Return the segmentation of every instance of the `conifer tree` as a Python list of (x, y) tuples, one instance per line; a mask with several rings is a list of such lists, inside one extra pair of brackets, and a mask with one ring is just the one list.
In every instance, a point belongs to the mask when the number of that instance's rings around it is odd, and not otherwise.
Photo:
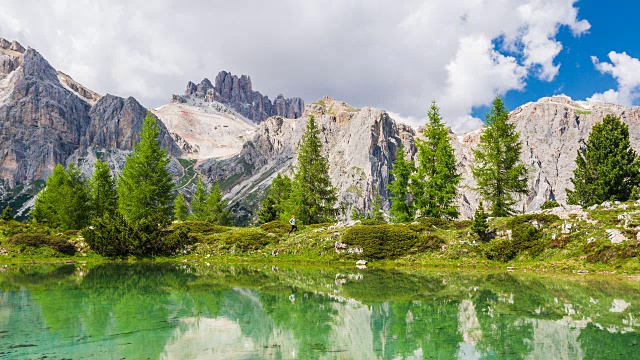
[(117, 193), (114, 180), (111, 175), (110, 169), (106, 163), (99, 160), (94, 164), (94, 172), (89, 182), (90, 195), (91, 201), (91, 208), (93, 217), (102, 217), (105, 215), (112, 215), (117, 211), (118, 203)]
[(45, 187), (37, 196), (34, 208), (31, 215), (36, 222), (48, 224), (50, 227), (62, 230), (77, 229), (81, 229), (87, 225), (90, 217), (89, 192), (85, 181), (82, 177), (80, 171), (72, 164), (66, 169), (59, 163), (54, 169), (51, 176), (47, 180)]
[(174, 201), (174, 218), (179, 221), (185, 221), (188, 215), (188, 208), (184, 197), (182, 193), (178, 193)]
[(442, 121), (439, 109), (433, 100), (428, 113), (429, 122), (424, 131), (424, 140), (416, 138), (418, 166), (412, 178), (410, 186), (413, 195), (415, 208), (420, 211), (420, 217), (449, 218), (454, 218), (458, 217), (458, 210), (454, 203), (457, 193), (457, 187), (461, 178), (457, 172), (455, 155), (449, 140), (449, 132)]
[(578, 150), (576, 160), (577, 167), (571, 180), (574, 186), (573, 190), (567, 189), (568, 203), (585, 206), (589, 206), (609, 200), (625, 201), (629, 199), (633, 190), (640, 182), (640, 162), (637, 155), (630, 145), (628, 126), (617, 117), (608, 114), (601, 123), (595, 124), (583, 149)]
[(415, 213), (411, 196), (409, 189), (411, 177), (416, 170), (413, 162), (406, 160), (406, 152), (403, 143), (400, 143), (393, 166), (390, 172), (393, 177), (393, 181), (389, 183), (388, 188), (391, 192), (391, 204), (390, 215), (393, 222), (406, 222), (414, 219)]
[(13, 220), (12, 210), (10, 206), (6, 206), (3, 210), (2, 214), (0, 217), (2, 220), (7, 221)]
[(471, 230), (483, 241), (487, 240), (487, 233), (489, 229), (488, 224), (488, 214), (485, 212), (483, 204), (481, 200), (478, 206), (475, 211), (472, 225)]
[(191, 219), (198, 221), (206, 221), (208, 214), (207, 203), (207, 199), (209, 195), (209, 191), (208, 186), (205, 185), (201, 177), (199, 177), (196, 184), (196, 188), (191, 200), (191, 206), (192, 212), (190, 215)]
[(278, 220), (284, 213), (286, 204), (291, 194), (291, 179), (278, 173), (267, 190), (267, 194), (262, 203), (258, 215), (258, 223), (261, 224), (276, 220)]
[(521, 150), (520, 135), (516, 130), (514, 124), (508, 123), (508, 112), (500, 98), (496, 96), (491, 110), (486, 117), (486, 126), (480, 138), (480, 143), (474, 151), (475, 161), (472, 167), (472, 173), (478, 185), (477, 190), (484, 199), (490, 203), (490, 212), (492, 216), (498, 217), (507, 216), (513, 213), (512, 207), (517, 203), (516, 196), (528, 194), (527, 183), (528, 170), (520, 160)]
[(298, 149), (298, 161), (292, 184), (292, 192), (289, 202), (288, 210), (306, 224), (312, 224), (332, 220), (335, 215), (334, 206), (338, 197), (328, 174), (329, 167), (327, 158), (322, 155), (322, 146), (319, 136), (320, 130), (311, 114)]
[(127, 221), (137, 221), (152, 217), (170, 219), (173, 214), (173, 184), (171, 175), (166, 168), (170, 160), (166, 150), (161, 149), (159, 137), (161, 133), (154, 117), (148, 112), (144, 120), (140, 134), (140, 141), (134, 145), (134, 150), (127, 158), (122, 173), (117, 182), (118, 208)]

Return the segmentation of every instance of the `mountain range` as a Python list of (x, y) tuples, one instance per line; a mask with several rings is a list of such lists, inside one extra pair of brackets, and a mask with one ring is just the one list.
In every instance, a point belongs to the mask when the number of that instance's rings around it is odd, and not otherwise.
[[(250, 221), (266, 189), (277, 173), (291, 174), (296, 160), (296, 149), (309, 115), (314, 115), (319, 124), (324, 150), (329, 160), (331, 178), (338, 191), (339, 205), (348, 215), (354, 207), (366, 213), (379, 193), (385, 210), (389, 208), (387, 185), (391, 181), (389, 173), (401, 142), (415, 156), (414, 139), (423, 135), (420, 130), (395, 121), (387, 111), (370, 107), (356, 108), (328, 96), (308, 105), (300, 98), (286, 98), (280, 94), (273, 101), (254, 89), (250, 77), (221, 71), (212, 83), (206, 78), (198, 84), (189, 81), (183, 94), (170, 96), (167, 104), (150, 111), (159, 121), (162, 145), (171, 156), (170, 171), (175, 177), (178, 190), (190, 195), (199, 174), (207, 182), (220, 184), (239, 224)], [(56, 164), (77, 164), (87, 177), (96, 159), (104, 159), (116, 173), (120, 171), (138, 136), (147, 109), (132, 97), (124, 98), (112, 95), (100, 95), (53, 68), (36, 50), (0, 38), (0, 206), (11, 205), (23, 219), (33, 203), (33, 199)], [(522, 160), (530, 168), (529, 195), (521, 199), (518, 208), (524, 211), (536, 211), (546, 199), (566, 203), (566, 188), (570, 188), (577, 150), (583, 145), (592, 127), (607, 114), (615, 114), (628, 124), (632, 146), (640, 151), (640, 107), (626, 107), (608, 103), (579, 102), (557, 95), (525, 104), (512, 111), (509, 118), (520, 133), (523, 147)], [(478, 143), (482, 129), (463, 134), (450, 134), (462, 178), (457, 201), (463, 218), (470, 218), (478, 202), (470, 167), (473, 162), (472, 150)]]

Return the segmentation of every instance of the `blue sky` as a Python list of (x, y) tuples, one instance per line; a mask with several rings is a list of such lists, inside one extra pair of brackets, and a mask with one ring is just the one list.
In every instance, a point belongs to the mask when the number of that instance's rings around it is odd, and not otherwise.
[[(553, 81), (549, 82), (540, 80), (532, 76), (528, 76), (526, 86), (523, 91), (513, 90), (506, 93), (504, 100), (507, 106), (511, 109), (531, 101), (535, 101), (541, 97), (559, 94), (565, 94), (575, 100), (584, 100), (596, 93), (601, 93), (617, 87), (617, 81), (609, 74), (604, 74), (598, 71), (591, 60), (591, 56), (596, 56), (601, 61), (609, 61), (607, 55), (611, 50), (620, 53), (625, 52), (633, 58), (640, 58), (640, 31), (638, 27), (638, 14), (640, 14), (640, 2), (627, 0), (621, 1), (607, 1), (583, 0), (576, 3), (579, 10), (579, 17), (588, 21), (592, 25), (587, 33), (574, 37), (566, 25), (562, 27), (556, 39), (562, 43), (563, 49), (556, 58), (555, 63), (561, 65), (558, 75)], [(473, 116), (484, 119), (487, 109), (487, 105), (473, 108)], [(634, 101), (633, 105), (638, 105), (638, 101)]]

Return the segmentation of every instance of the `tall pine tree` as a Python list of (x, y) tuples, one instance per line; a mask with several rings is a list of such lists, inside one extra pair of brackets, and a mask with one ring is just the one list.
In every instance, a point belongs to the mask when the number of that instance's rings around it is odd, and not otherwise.
[(105, 215), (113, 215), (117, 211), (118, 203), (117, 194), (114, 180), (111, 175), (110, 169), (106, 163), (99, 160), (94, 164), (94, 172), (89, 182), (90, 195), (91, 199), (91, 208), (93, 217), (102, 217)]
[(521, 150), (520, 135), (516, 130), (514, 124), (508, 123), (508, 112), (500, 98), (496, 96), (491, 110), (486, 117), (486, 127), (480, 138), (480, 143), (474, 151), (475, 161), (472, 167), (472, 173), (478, 185), (477, 190), (484, 199), (489, 202), (491, 215), (497, 217), (507, 216), (513, 213), (513, 206), (517, 203), (516, 196), (527, 194), (528, 169), (520, 161)]
[(283, 215), (285, 211), (285, 206), (291, 194), (291, 179), (278, 173), (267, 190), (267, 194), (262, 202), (258, 215), (258, 223), (261, 224), (280, 219)]
[(89, 202), (90, 198), (88, 188), (79, 170), (72, 163), (66, 170), (60, 163), (54, 169), (52, 174), (47, 180), (45, 188), (38, 195), (36, 199), (35, 206), (31, 214), (32, 218), (37, 222), (48, 224), (51, 228), (57, 228), (61, 230), (80, 229), (84, 227), (88, 224), (90, 217), (90, 209)]
[(568, 203), (589, 206), (609, 200), (625, 201), (630, 198), (633, 188), (640, 184), (640, 162), (637, 155), (630, 145), (628, 126), (617, 117), (608, 114), (601, 123), (595, 124), (583, 149), (578, 150), (576, 161), (577, 167), (574, 171), (574, 176), (571, 180), (574, 186), (573, 190), (567, 189)]
[(336, 191), (331, 182), (328, 172), (329, 168), (328, 161), (322, 154), (322, 146), (319, 136), (320, 132), (313, 115), (311, 115), (298, 148), (298, 161), (292, 184), (292, 191), (288, 208), (290, 213), (297, 216), (303, 223), (312, 224), (332, 220), (335, 215), (334, 205), (337, 199)]
[(429, 121), (424, 131), (424, 140), (416, 138), (418, 166), (412, 178), (410, 185), (416, 209), (420, 211), (420, 217), (453, 218), (458, 217), (458, 210), (454, 203), (457, 193), (457, 187), (460, 181), (460, 176), (457, 172), (455, 155), (449, 140), (449, 132), (442, 121), (439, 109), (433, 100), (428, 113)]
[(127, 221), (137, 221), (152, 217), (171, 219), (173, 212), (173, 184), (171, 174), (167, 171), (167, 166), (170, 160), (166, 150), (162, 149), (159, 137), (161, 133), (154, 117), (148, 112), (144, 120), (140, 135), (140, 141), (134, 145), (134, 150), (127, 158), (122, 173), (117, 182), (118, 208)]
[(390, 215), (393, 222), (406, 222), (414, 219), (415, 213), (411, 196), (409, 189), (410, 179), (415, 171), (414, 163), (406, 159), (406, 152), (403, 143), (400, 142), (392, 168), (390, 172), (393, 177), (393, 181), (389, 183), (388, 188), (392, 194), (390, 198), (391, 204)]

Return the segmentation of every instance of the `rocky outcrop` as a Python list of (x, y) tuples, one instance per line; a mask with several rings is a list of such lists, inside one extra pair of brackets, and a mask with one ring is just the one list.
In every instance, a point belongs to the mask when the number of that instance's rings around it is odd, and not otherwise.
[(68, 75), (60, 71), (57, 72), (60, 83), (64, 85), (68, 89), (73, 92), (84, 100), (91, 105), (95, 105), (98, 100), (100, 100), (101, 96), (95, 92), (85, 87), (76, 81)]
[(227, 105), (245, 117), (257, 123), (259, 123), (271, 116), (280, 116), (294, 119), (302, 116), (304, 109), (304, 101), (300, 98), (286, 98), (280, 93), (273, 102), (267, 96), (263, 96), (260, 92), (253, 90), (250, 77), (243, 75), (239, 77), (225, 71), (221, 71), (215, 78), (215, 85), (205, 78), (197, 85), (191, 82), (188, 83), (183, 96), (202, 99), (208, 102), (216, 101)]
[[(137, 100), (132, 97), (126, 99), (108, 94), (98, 101), (91, 109), (89, 113), (90, 119), (83, 145), (96, 149), (109, 149), (132, 150), (135, 142), (139, 141), (139, 133), (148, 110), (143, 107)], [(162, 122), (157, 123), (162, 134), (160, 138), (163, 147), (173, 156), (178, 156), (182, 153)]]

